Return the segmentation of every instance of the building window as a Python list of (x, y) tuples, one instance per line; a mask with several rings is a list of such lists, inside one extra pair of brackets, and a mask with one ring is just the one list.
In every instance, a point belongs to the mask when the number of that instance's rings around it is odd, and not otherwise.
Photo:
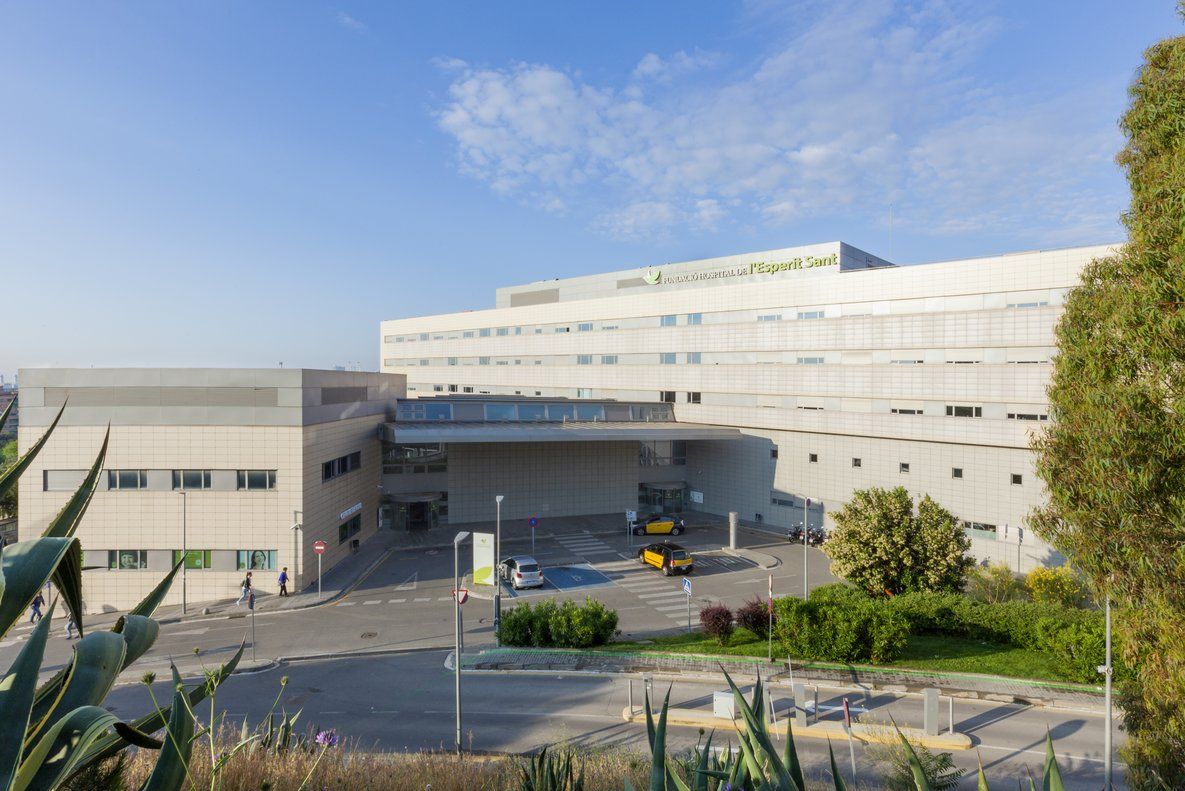
[(701, 352), (688, 352), (686, 356), (686, 360), (687, 364), (701, 364)]
[(108, 550), (108, 570), (136, 570), (147, 569), (147, 550)]
[(676, 364), (677, 360), (677, 354), (672, 352), (670, 353), (660, 353), (660, 364)]
[(431, 363), (429, 359), (420, 359), (419, 363), (421, 367), (422, 366), (427, 366)]
[(660, 326), (665, 327), (669, 327), (676, 326), (677, 322), (677, 318), (676, 315), (665, 315), (660, 318)]
[(464, 331), (463, 334), (463, 338), (473, 338), (474, 336), (474, 332), (470, 330), (471, 331)]
[(413, 474), (447, 472), (447, 452), (442, 444), (436, 443), (424, 444), (383, 444), (383, 474)]
[(272, 490), (276, 489), (276, 470), (237, 470), (237, 489), (242, 490), (257, 491)]
[(946, 415), (957, 417), (973, 417), (977, 418), (982, 417), (982, 407), (962, 405), (946, 405)]
[(490, 328), (480, 328), (479, 331), (479, 337), (489, 337), (491, 333)]
[(910, 365), (917, 364), (923, 364), (925, 361), (918, 359), (894, 359), (889, 362), (892, 364), (906, 364)]
[(899, 472), (905, 474), (910, 473), (910, 464), (902, 462), (903, 463), (899, 463)]
[(277, 568), (276, 557), (276, 550), (238, 550), (236, 568), (241, 571), (248, 570), (273, 570)]
[(554, 330), (555, 333), (570, 333), (570, 327), (565, 326), (563, 327), (555, 327)]
[(904, 415), (924, 415), (924, 410), (919, 408), (892, 408), (890, 413)]
[(600, 359), (601, 364), (608, 365), (614, 365), (618, 363), (618, 355), (602, 355)]
[(480, 365), (490, 365), (490, 357), (479, 357), (478, 361)]
[(757, 316), (757, 322), (773, 322), (780, 321), (782, 318), (781, 314), (776, 313), (774, 314), (762, 314)]
[(505, 327), (500, 327), (496, 329), (496, 336), (507, 336), (509, 333), (509, 328)]
[(580, 355), (577, 355), (577, 365), (591, 365), (593, 361), (593, 355), (589, 354), (584, 354)]
[(583, 323), (578, 323), (577, 328), (578, 332), (588, 332), (593, 330), (593, 324), (590, 322)]
[(820, 319), (824, 318), (824, 312), (819, 310), (813, 311), (799, 311), (797, 314), (797, 318), (801, 320), (806, 319)]
[(952, 479), (963, 479), (963, 468), (955, 467), (952, 470)]
[(349, 454), (323, 463), (322, 481), (324, 482), (361, 468), (361, 452), (357, 451)]
[(660, 391), (660, 401), (666, 403), (672, 403), (672, 404), (676, 402), (676, 391)]
[(108, 470), (108, 485), (109, 489), (131, 490), (148, 489), (148, 478), (146, 470)]
[(424, 341), (430, 340), (429, 339), (429, 334), (427, 333), (420, 333), (419, 336), (419, 340)]
[(43, 491), (64, 491), (73, 492), (77, 490), (87, 476), (87, 470), (43, 470)]
[(770, 458), (776, 461), (779, 457), (779, 451), (777, 447), (770, 448)]
[(657, 441), (639, 441), (639, 464), (644, 467), (659, 466), (684, 466), (686, 462), (686, 441), (655, 440)]
[(986, 534), (983, 537), (993, 538), (997, 532), (997, 526), (993, 524), (968, 521), (964, 521), (962, 525), (967, 532)]
[(1017, 474), (1013, 473), (1015, 474), (1011, 474), (1011, 485), (1023, 485), (1023, 477), (1021, 474)]
[(1027, 421), (1048, 421), (1048, 414), (1040, 413), (1008, 413), (1007, 415), (1008, 419)]
[(808, 456), (809, 463), (818, 463), (818, 455), (815, 453), (810, 453)]
[(453, 393), (459, 392), (458, 391), (458, 385), (454, 384), (449, 384), (448, 387), (448, 392)]
[(433, 384), (433, 392), (444, 392), (444, 386), (439, 384), (435, 384), (434, 386)]
[(686, 323), (689, 325), (698, 325), (702, 324), (702, 313), (691, 313), (686, 315)]
[(338, 541), (339, 545), (345, 542), (360, 532), (361, 528), (361, 514), (357, 514), (350, 519), (338, 526)]
[(463, 386), (462, 388), (462, 392), (465, 393), (473, 393), (474, 391), (474, 387), (472, 386)]
[(449, 366), (454, 366), (458, 365), (458, 357), (450, 357), (446, 359)]
[(577, 388), (577, 398), (593, 398), (592, 389), (588, 388)]
[(701, 392), (687, 392), (686, 397), (687, 403), (694, 404), (701, 404)]
[(851, 461), (851, 466), (854, 468), (862, 468), (862, 459), (858, 457), (853, 457)]
[(802, 357), (797, 357), (797, 364), (823, 364), (824, 358), (820, 356)]
[(1011, 303), (1006, 306), (1009, 308), (1021, 308), (1019, 309), (1046, 307), (1049, 303), (1046, 301), (1032, 301), (1034, 302)]
[(172, 470), (172, 489), (177, 490), (207, 490), (211, 488), (211, 470)]
[[(209, 569), (211, 565), (211, 558), (212, 552), (209, 550), (191, 550), (184, 551), (185, 559), (185, 563), (184, 568), (188, 570), (200, 570)], [(181, 561), (183, 553), (181, 550), (174, 550), (172, 554), (174, 566)]]

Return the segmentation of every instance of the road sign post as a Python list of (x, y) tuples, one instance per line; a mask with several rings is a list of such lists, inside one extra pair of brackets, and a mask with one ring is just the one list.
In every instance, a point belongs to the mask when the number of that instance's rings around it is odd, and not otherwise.
[(252, 662), (256, 661), (256, 647), (255, 624), (255, 595), (252, 589), (248, 593), (247, 603), (251, 617), (251, 632), (252, 654)]
[(539, 521), (537, 517), (533, 516), (528, 519), (528, 525), (531, 530), (531, 553), (533, 557), (535, 553), (535, 531), (538, 525)]
[(326, 542), (322, 540), (318, 540), (313, 543), (313, 550), (317, 558), (317, 578), (318, 602), (322, 597), (322, 556), (326, 550)]
[(807, 562), (809, 525), (809, 515), (808, 510), (811, 503), (811, 499), (807, 497), (804, 501), (803, 542), (803, 569), (804, 601), (809, 597), (809, 588)]
[(637, 512), (634, 510), (626, 510), (625, 513), (626, 521), (627, 543), (627, 547), (632, 547), (632, 532), (633, 524), (637, 519)]
[(692, 584), (690, 579), (684, 576), (683, 583), (683, 590), (686, 595), (687, 603), (687, 631), (690, 632), (692, 628), (691, 621)]
[(773, 576), (771, 573), (768, 578), (768, 605), (767, 660), (772, 663), (772, 627), (773, 605)]
[[(459, 756), (462, 751), (462, 726), (461, 669), (462, 650), (461, 643), (462, 635), (460, 601), (460, 597), (454, 596), (455, 622), (454, 678), (455, 688), (455, 751)], [(459, 553), (459, 545), (470, 536), (469, 531), (462, 531), (457, 533), (454, 539), (454, 591), (460, 590)]]

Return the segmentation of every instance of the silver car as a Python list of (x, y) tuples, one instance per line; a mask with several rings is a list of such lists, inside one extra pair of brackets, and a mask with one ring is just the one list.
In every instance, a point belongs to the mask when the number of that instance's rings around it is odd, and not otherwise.
[(511, 584), (514, 589), (518, 589), (543, 586), (545, 581), (541, 568), (535, 559), (530, 556), (523, 555), (508, 558), (501, 562), (498, 568), (500, 578)]

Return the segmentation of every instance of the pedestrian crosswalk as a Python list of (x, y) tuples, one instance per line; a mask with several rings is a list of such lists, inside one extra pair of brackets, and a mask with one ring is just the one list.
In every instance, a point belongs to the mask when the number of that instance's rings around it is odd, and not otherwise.
[(687, 622), (687, 595), (683, 592), (681, 581), (673, 577), (663, 577), (652, 567), (642, 565), (635, 559), (628, 559), (595, 563), (594, 567), (613, 580), (615, 584), (632, 592), (646, 605), (651, 607), (659, 614), (679, 622)]
[(574, 554), (582, 556), (604, 554), (617, 554), (617, 550), (605, 542), (595, 537), (588, 532), (577, 534), (557, 537), (557, 542)]

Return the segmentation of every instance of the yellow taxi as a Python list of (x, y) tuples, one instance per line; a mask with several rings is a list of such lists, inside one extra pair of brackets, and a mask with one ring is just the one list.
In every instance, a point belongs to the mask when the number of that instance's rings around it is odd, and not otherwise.
[(679, 545), (665, 542), (647, 545), (638, 551), (638, 558), (641, 563), (652, 566), (661, 570), (666, 577), (677, 573), (690, 574), (694, 567), (694, 562), (691, 554)]
[(660, 534), (680, 535), (685, 530), (685, 523), (681, 517), (655, 514), (631, 523), (632, 532), (637, 536)]

